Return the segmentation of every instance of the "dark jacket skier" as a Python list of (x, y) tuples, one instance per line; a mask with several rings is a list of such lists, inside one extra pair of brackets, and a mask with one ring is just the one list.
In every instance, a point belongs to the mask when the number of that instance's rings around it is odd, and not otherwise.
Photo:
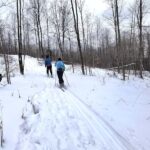
[(53, 73), (52, 75), (52, 70), (51, 57), (50, 59), (49, 55), (47, 55), (45, 61), (45, 66), (47, 69), (47, 76), (49, 76), (49, 70), (51, 74), (52, 77)]

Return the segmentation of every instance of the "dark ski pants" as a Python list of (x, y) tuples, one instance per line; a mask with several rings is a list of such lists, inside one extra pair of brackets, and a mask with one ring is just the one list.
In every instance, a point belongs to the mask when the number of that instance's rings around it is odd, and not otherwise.
[(58, 80), (59, 78), (59, 84), (63, 84), (64, 83), (63, 76), (63, 71), (61, 70), (57, 70)]
[(51, 66), (47, 66), (47, 74), (49, 77), (49, 71), (51, 74), (52, 77), (52, 66), (50, 65)]

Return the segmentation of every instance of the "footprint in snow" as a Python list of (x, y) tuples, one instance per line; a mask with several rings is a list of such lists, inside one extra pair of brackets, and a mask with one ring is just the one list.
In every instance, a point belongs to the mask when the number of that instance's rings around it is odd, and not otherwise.
[(149, 115), (146, 119), (146, 120), (150, 120), (150, 116)]

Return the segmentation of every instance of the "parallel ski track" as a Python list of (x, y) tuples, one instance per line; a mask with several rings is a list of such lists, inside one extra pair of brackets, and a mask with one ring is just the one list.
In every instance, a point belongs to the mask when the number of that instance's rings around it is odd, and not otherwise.
[[(69, 113), (73, 113), (72, 115), (76, 118), (78, 114), (86, 126), (89, 130), (91, 132), (86, 134), (92, 134), (93, 137), (94, 135), (94, 140), (96, 140), (96, 144), (98, 144), (99, 148), (94, 150), (135, 150), (135, 148), (123, 137), (101, 116), (90, 107), (72, 91), (68, 88), (67, 89), (63, 88), (63, 90), (56, 87), (54, 89), (55, 93), (52, 93), (52, 99), (54, 103), (53, 107), (57, 107), (53, 110), (58, 110), (58, 114), (53, 114), (55, 119), (53, 120), (55, 125), (57, 122), (59, 127), (59, 123), (60, 123), (68, 128), (69, 128), (66, 123), (64, 119), (63, 121), (64, 114), (61, 114), (61, 110), (65, 110), (65, 114)], [(55, 138), (57, 143), (45, 144), (45, 147), (39, 146), (39, 149), (44, 149), (61, 150), (61, 141), (66, 139), (62, 139), (61, 135), (58, 134), (57, 130), (53, 129), (51, 135), (51, 136)], [(67, 131), (69, 132), (65, 133), (64, 138), (66, 137), (68, 146), (72, 149), (70, 150), (75, 150), (79, 149), (74, 143), (73, 139), (72, 138), (71, 132)], [(79, 122), (71, 122), (73, 123), (77, 126), (79, 130), (78, 133), (82, 138), (83, 134), (79, 132), (83, 130), (80, 128), (80, 124), (77, 123)], [(42, 96), (44, 92), (48, 93), (49, 89), (52, 87), (48, 85), (43, 91), (38, 94)], [(88, 150), (86, 146), (84, 144), (82, 145), (83, 149)], [(82, 140), (81, 143), (79, 144), (82, 144)]]
[[(110, 125), (107, 121), (90, 107), (85, 103), (76, 95), (69, 89), (64, 89), (65, 92), (64, 92), (66, 99), (69, 102), (67, 103), (72, 103), (73, 107), (75, 107), (76, 111), (80, 113), (87, 122), (89, 126), (93, 129), (94, 134), (96, 134), (96, 135), (99, 139), (101, 141), (105, 144), (106, 148), (114, 150), (135, 150), (135, 148), (122, 136)], [(68, 97), (69, 94), (70, 99), (66, 98)]]

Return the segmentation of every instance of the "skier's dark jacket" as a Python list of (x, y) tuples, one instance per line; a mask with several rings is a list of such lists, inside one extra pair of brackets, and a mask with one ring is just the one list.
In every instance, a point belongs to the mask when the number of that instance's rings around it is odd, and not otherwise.
[(49, 57), (45, 59), (45, 66), (51, 66), (51, 59)]

